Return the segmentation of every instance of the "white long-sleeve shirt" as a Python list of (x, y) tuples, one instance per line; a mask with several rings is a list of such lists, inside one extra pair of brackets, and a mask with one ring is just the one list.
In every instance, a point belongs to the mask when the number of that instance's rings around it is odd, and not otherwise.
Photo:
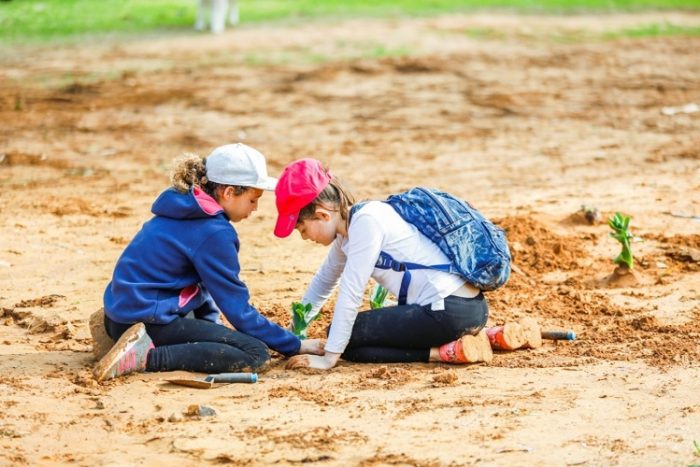
[[(398, 261), (430, 265), (446, 264), (450, 261), (434, 243), (418, 231), (416, 227), (403, 220), (389, 204), (373, 200), (355, 212), (346, 237), (338, 236), (332, 244), (328, 255), (312, 280), (303, 298), (303, 303), (312, 303), (312, 314), (317, 314), (336, 286), (340, 281), (340, 286), (331, 325), (330, 333), (325, 348), (327, 352), (342, 353), (349, 342), (353, 326), (370, 277), (398, 297), (403, 272), (374, 268), (380, 253), (384, 251)], [(467, 283), (458, 275), (427, 269), (411, 270), (412, 277), (407, 296), (407, 304), (432, 305), (435, 310), (444, 310), (443, 299), (462, 287), (462, 295), (473, 297), (480, 291)]]

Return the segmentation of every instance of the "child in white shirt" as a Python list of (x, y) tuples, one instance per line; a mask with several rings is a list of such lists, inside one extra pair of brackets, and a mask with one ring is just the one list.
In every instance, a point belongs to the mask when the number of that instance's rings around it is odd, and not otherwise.
[(324, 356), (300, 355), (290, 359), (288, 367), (333, 368), (340, 357), (354, 362), (435, 362), (466, 363), (487, 362), (492, 359), (491, 347), (504, 348), (497, 342), (505, 339), (510, 349), (528, 345), (525, 326), (514, 324), (493, 333), (492, 340), (483, 329), (488, 319), (488, 305), (481, 290), (469, 284), (459, 275), (431, 269), (414, 270), (404, 304), (358, 313), (369, 279), (373, 278), (395, 295), (399, 295), (403, 272), (375, 267), (380, 253), (385, 252), (399, 262), (425, 264), (444, 264), (450, 262), (440, 248), (399, 215), (390, 205), (377, 201), (368, 202), (350, 211), (355, 201), (338, 180), (315, 159), (301, 159), (287, 166), (280, 177), (275, 193), (279, 215), (274, 234), (284, 238), (297, 229), (303, 238), (331, 247), (328, 256), (312, 280), (301, 302), (312, 304), (312, 315), (317, 313), (338, 283), (339, 290)]

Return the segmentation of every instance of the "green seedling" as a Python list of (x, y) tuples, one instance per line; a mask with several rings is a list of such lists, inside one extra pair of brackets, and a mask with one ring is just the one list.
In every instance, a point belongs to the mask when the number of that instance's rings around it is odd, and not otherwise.
[[(697, 442), (699, 441), (694, 440), (693, 443), (695, 449), (694, 456), (696, 457), (700, 457), (700, 444)], [(693, 464), (690, 464), (686, 467), (700, 467), (700, 464), (696, 463), (691, 463)]]
[(309, 316), (312, 309), (312, 304), (307, 304), (305, 305), (299, 302), (292, 302), (292, 333), (294, 334), (302, 340), (307, 338), (308, 326), (320, 316), (320, 312), (312, 317)]
[(378, 284), (377, 284), (374, 289), (370, 297), (370, 305), (371, 309), (375, 309), (383, 307), (388, 294), (388, 291), (389, 290)]
[(614, 216), (607, 221), (613, 231), (609, 235), (622, 243), (622, 252), (613, 260), (615, 264), (626, 267), (631, 270), (633, 267), (633, 259), (630, 242), (633, 237), (632, 233), (629, 230), (630, 216), (625, 216), (618, 212), (616, 212)]

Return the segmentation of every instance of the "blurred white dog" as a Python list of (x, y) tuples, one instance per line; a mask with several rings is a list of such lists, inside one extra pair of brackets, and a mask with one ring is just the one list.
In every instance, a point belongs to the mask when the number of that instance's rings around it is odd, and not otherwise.
[(238, 0), (199, 0), (197, 16), (195, 24), (195, 29), (200, 30), (204, 30), (209, 21), (212, 33), (223, 33), (227, 17), (229, 24), (234, 25), (238, 24), (239, 20)]

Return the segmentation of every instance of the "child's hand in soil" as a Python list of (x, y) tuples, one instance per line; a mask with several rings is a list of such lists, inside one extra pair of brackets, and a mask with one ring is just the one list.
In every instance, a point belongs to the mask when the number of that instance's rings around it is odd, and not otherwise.
[(301, 345), (298, 354), (304, 354), (323, 355), (324, 353), (325, 339), (307, 339), (301, 341)]
[(286, 365), (286, 369), (312, 368), (314, 369), (327, 370), (333, 368), (336, 364), (340, 356), (338, 353), (334, 353), (326, 352), (323, 356), (309, 355), (298, 355), (290, 358)]

